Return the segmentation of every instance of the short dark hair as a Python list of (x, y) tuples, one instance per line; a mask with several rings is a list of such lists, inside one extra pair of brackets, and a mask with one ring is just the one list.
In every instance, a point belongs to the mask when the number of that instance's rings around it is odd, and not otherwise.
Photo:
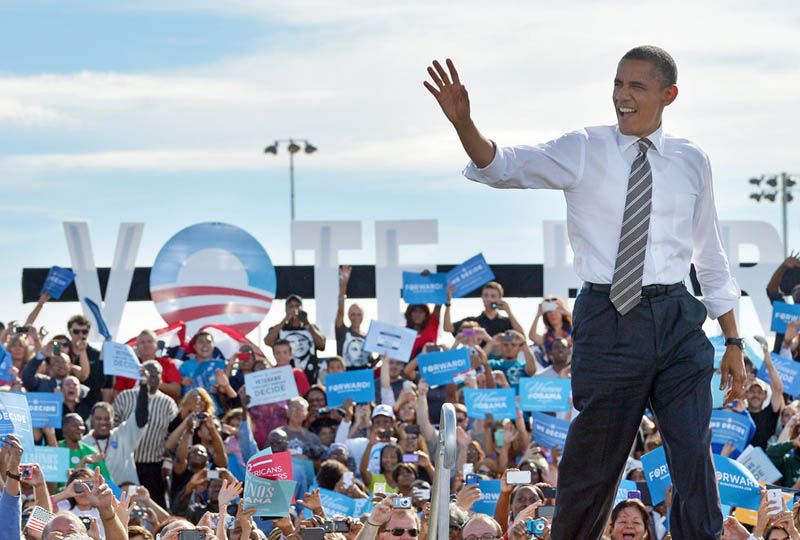
[(280, 338), (282, 339), (278, 339), (273, 343), (272, 347), (273, 349), (278, 346), (285, 346), (289, 347), (290, 350), (292, 350), (292, 342), (286, 339)]
[(648, 533), (647, 537), (653, 538), (652, 533), (652, 521), (648, 510), (640, 499), (627, 499), (620, 502), (613, 508), (610, 519), (612, 528), (616, 522), (622, 510), (629, 508), (633, 508), (639, 512), (642, 518), (645, 528)]
[(655, 69), (662, 81), (664, 87), (677, 84), (677, 67), (675, 61), (669, 53), (660, 47), (649, 45), (644, 45), (633, 48), (626, 53), (621, 60), (641, 60), (650, 62)]
[(91, 321), (87, 318), (80, 314), (76, 314), (78, 315), (74, 315), (68, 319), (67, 326), (68, 330), (70, 330), (74, 324), (77, 324), (91, 328)]

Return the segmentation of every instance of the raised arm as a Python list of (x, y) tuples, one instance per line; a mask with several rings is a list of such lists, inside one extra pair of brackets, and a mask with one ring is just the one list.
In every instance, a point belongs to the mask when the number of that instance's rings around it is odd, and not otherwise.
[(461, 83), (455, 67), (451, 60), (447, 58), (446, 63), (449, 75), (438, 61), (434, 60), (427, 70), (433, 84), (425, 80), (424, 85), (436, 99), (445, 115), (454, 127), (464, 149), (475, 165), (481, 168), (488, 166), (491, 162), (495, 153), (495, 148), (493, 143), (482, 135), (472, 121), (468, 93), (465, 87)]
[(452, 299), (452, 295), (454, 288), (452, 285), (447, 285), (447, 294), (444, 313), (443, 322), (443, 330), (446, 332), (453, 333), (454, 329), (451, 318), (451, 314), (450, 310)]
[(543, 348), (545, 343), (545, 338), (544, 334), (539, 334), (537, 330), (539, 322), (543, 314), (543, 301), (539, 305), (537, 312), (529, 331), (528, 336), (535, 344)]
[(345, 301), (347, 292), (348, 285), (352, 270), (352, 266), (341, 266), (339, 273), (339, 284), (338, 307), (335, 322), (335, 327), (339, 328), (344, 326)]
[(767, 293), (770, 298), (773, 299), (781, 295), (780, 286), (781, 281), (786, 271), (791, 268), (796, 268), (800, 267), (800, 254), (792, 252), (774, 272), (767, 286)]
[(50, 299), (50, 295), (44, 291), (40, 296), (36, 304), (27, 318), (23, 326), (32, 326), (34, 323), (45, 303)]

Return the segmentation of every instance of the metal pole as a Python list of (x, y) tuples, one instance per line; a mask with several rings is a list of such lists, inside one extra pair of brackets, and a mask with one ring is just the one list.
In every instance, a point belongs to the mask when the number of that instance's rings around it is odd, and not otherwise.
[(787, 217), (787, 206), (788, 202), (787, 197), (787, 180), (789, 175), (785, 172), (781, 174), (782, 190), (781, 198), (782, 206), (782, 222), (783, 234), (784, 260), (788, 257)]
[(428, 540), (446, 540), (449, 536), (449, 505), (450, 471), (456, 464), (457, 452), (455, 408), (451, 403), (444, 403), (441, 408), (440, 428), (438, 446), (435, 468), (435, 476), (433, 480), (430, 521), (428, 525)]
[(290, 158), (290, 227), (290, 240), (291, 258), (292, 266), (295, 266), (295, 252), (293, 244), (293, 224), (295, 220), (295, 194), (294, 171), (294, 155), (291, 151), (289, 154)]

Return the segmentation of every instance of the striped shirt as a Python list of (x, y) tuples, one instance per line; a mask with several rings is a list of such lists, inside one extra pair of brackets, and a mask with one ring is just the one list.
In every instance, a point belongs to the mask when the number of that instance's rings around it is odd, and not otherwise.
[[(149, 395), (149, 420), (144, 429), (145, 431), (134, 453), (134, 462), (139, 463), (147, 463), (162, 462), (165, 448), (165, 442), (168, 435), (168, 426), (179, 410), (173, 399), (160, 391)], [(119, 423), (134, 413), (139, 388), (122, 391), (114, 401), (115, 421), (119, 426)]]

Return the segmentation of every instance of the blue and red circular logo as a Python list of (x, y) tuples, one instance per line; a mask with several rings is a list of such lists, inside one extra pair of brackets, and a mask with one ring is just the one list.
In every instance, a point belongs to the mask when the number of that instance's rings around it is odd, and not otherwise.
[(267, 315), (275, 295), (277, 281), (274, 267), (267, 252), (253, 236), (239, 228), (225, 223), (200, 223), (177, 232), (160, 250), (152, 267), (150, 279), (151, 297), (159, 313), (168, 324), (185, 321), (190, 336), (205, 324), (218, 324), (230, 326), (245, 334), (257, 327)]

